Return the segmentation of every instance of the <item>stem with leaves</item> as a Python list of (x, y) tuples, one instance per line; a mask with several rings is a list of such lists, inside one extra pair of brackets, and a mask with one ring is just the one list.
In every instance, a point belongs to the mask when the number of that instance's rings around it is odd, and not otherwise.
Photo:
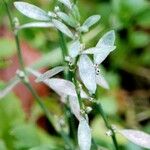
[[(3, 0), (6, 10), (7, 14), (9, 18), (10, 23), (12, 31), (13, 31), (15, 37), (15, 41), (17, 49), (18, 58), (20, 66), (20, 70), (22, 70), (18, 72), (18, 75), (21, 80), (24, 84), (29, 90), (32, 94), (33, 96), (37, 101), (37, 102), (43, 110), (43, 111), (47, 117), (48, 119), (52, 124), (55, 130), (56, 130), (56, 129), (53, 122), (52, 121), (52, 116), (49, 111), (40, 98), (36, 92), (33, 88), (31, 84), (29, 82), (28, 77), (26, 72), (25, 67), (23, 60), (20, 44), (18, 33), (12, 18), (11, 15), (10, 11), (9, 10), (7, 2), (4, 0)], [(24, 76), (20, 76), (20, 73), (24, 73), (22, 75)]]

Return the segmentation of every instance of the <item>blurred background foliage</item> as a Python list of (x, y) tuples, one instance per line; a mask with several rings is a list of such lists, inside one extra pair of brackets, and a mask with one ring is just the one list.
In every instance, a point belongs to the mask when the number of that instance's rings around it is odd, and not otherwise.
[[(149, 133), (150, 133), (150, 51), (150, 0), (145, 0), (80, 0), (78, 4), (81, 14), (81, 23), (89, 16), (95, 14), (100, 14), (102, 18), (101, 18), (100, 23), (95, 26), (90, 33), (85, 36), (85, 41), (91, 41), (87, 43), (87, 47), (95, 45), (101, 35), (109, 30), (114, 29), (116, 33), (116, 43), (117, 49), (105, 60), (101, 69), (111, 87), (109, 91), (106, 91), (100, 88), (98, 89), (99, 100), (102, 104), (112, 124), (114, 124), (119, 128), (138, 128)], [(53, 130), (52, 126), (50, 125), (40, 109), (30, 96), (26, 96), (23, 98), (16, 89), (14, 92), (10, 94), (0, 101), (0, 150), (25, 150), (29, 149), (33, 150), (66, 149), (62, 140)], [(25, 61), (31, 61), (34, 67), (48, 69), (61, 62), (61, 57), (60, 52), (57, 48), (59, 47), (59, 38), (56, 31), (52, 29), (43, 29), (26, 29), (20, 32), (20, 37), (24, 45), (29, 45), (31, 48), (31, 53), (29, 50), (26, 54)], [(1, 89), (11, 77), (12, 77), (16, 71), (14, 57), (16, 53), (14, 41), (10, 31), (9, 22), (4, 7), (1, 0), (0, 5), (0, 71)], [(112, 144), (110, 138), (106, 134), (107, 129), (106, 129), (102, 120), (97, 115), (96, 111), (93, 110), (90, 116), (90, 122), (95, 140), (100, 145), (109, 149), (112, 149)], [(51, 91), (44, 89), (44, 92), (35, 86), (38, 92), (43, 92), (42, 98), (52, 113), (59, 116), (63, 115), (62, 105), (59, 101), (59, 97)], [(26, 0), (48, 11), (52, 9), (57, 2), (54, 0)], [(121, 150), (144, 150), (130, 143), (120, 136), (118, 136), (119, 145)], [(21, 25), (22, 24), (32, 21), (21, 14), (13, 7), (13, 0), (7, 0), (13, 16), (18, 16)], [(38, 55), (37, 62), (34, 62), (34, 55)], [(21, 91), (25, 89), (21, 85)]]

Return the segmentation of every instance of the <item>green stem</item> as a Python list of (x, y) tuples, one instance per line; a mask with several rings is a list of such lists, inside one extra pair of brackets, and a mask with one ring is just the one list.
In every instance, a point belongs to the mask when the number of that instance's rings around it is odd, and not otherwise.
[(17, 53), (19, 61), (20, 68), (25, 74), (25, 68), (22, 55), (20, 44), (19, 38), (17, 33), (15, 33), (15, 40), (17, 48)]
[[(25, 75), (23, 79), (22, 78), (24, 85), (25, 83), (25, 85), (30, 91), (37, 101), (39, 105), (40, 105), (43, 110), (45, 114), (48, 118), (51, 123), (52, 121), (52, 117), (50, 113), (46, 107), (43, 103), (42, 101), (36, 92), (32, 87), (30, 83), (28, 82), (28, 78), (26, 73), (24, 64), (22, 55), (21, 50), (19, 38), (17, 32), (15, 28), (15, 24), (13, 24), (13, 22), (10, 11), (9, 10), (8, 6), (5, 0), (3, 0), (3, 1), (5, 5), (6, 11), (8, 15), (12, 30), (14, 34), (15, 38), (15, 42), (16, 44), (18, 57), (21, 71), (23, 71), (24, 75)], [(55, 130), (55, 125), (54, 128)], [(27, 78), (27, 82), (26, 80)]]
[(119, 150), (117, 141), (115, 133), (112, 127), (109, 123), (107, 119), (106, 115), (100, 103), (96, 102), (94, 102), (94, 106), (97, 111), (98, 109), (98, 111), (101, 115), (107, 128), (110, 130), (111, 130), (112, 134), (111, 136), (113, 143), (115, 147), (115, 150)]
[[(65, 38), (62, 32), (59, 31), (60, 42), (60, 46), (62, 51), (63, 60), (63, 64), (67, 70), (64, 70), (64, 78), (71, 81), (72, 79), (72, 75), (67, 68), (68, 68), (68, 65), (65, 61), (65, 57), (68, 56), (68, 50)], [(71, 112), (70, 107), (69, 109), (66, 103), (65, 106), (65, 110), (64, 115), (65, 113), (66, 118), (68, 121), (69, 126), (70, 130), (70, 135), (72, 135), (74, 139), (74, 140), (76, 144), (76, 134), (73, 122), (74, 122), (73, 116)], [(68, 112), (70, 116), (69, 118), (66, 114), (66, 111), (68, 111)]]
[(9, 10), (7, 2), (4, 0), (3, 1), (3, 2), (5, 6), (6, 11), (9, 19), (12, 30), (14, 30), (14, 26), (12, 16), (11, 18), (11, 14)]
[(62, 32), (59, 31), (59, 37), (61, 38), (59, 38), (61, 50), (62, 50), (63, 62), (64, 67), (65, 65), (64, 75), (65, 79), (69, 79), (69, 71), (65, 69), (67, 69), (67, 63), (65, 62), (65, 58), (68, 54), (68, 51), (65, 38)]

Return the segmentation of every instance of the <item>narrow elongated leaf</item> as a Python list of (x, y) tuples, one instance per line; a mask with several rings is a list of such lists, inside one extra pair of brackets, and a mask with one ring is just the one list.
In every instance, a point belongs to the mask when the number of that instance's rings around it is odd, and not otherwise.
[(45, 22), (30, 22), (32, 23), (28, 23), (20, 26), (19, 29), (30, 28), (46, 28), (53, 27), (55, 26), (51, 23)]
[(49, 70), (37, 78), (36, 81), (37, 82), (43, 81), (50, 78), (59, 73), (63, 71), (64, 69), (64, 67), (62, 66), (58, 66), (54, 68), (50, 70)]
[(100, 74), (98, 75), (96, 75), (96, 83), (100, 86), (106, 89), (109, 89), (109, 86), (107, 82), (104, 77)]
[(74, 18), (78, 21), (80, 21), (81, 16), (80, 15), (79, 9), (78, 9), (77, 5), (73, 5), (73, 8), (71, 13), (72, 13), (73, 18)]
[(123, 135), (125, 137), (130, 141), (142, 147), (150, 149), (150, 135), (145, 133), (141, 131), (129, 129), (123, 129), (125, 130), (120, 130), (119, 133)]
[(101, 16), (100, 18), (100, 15), (95, 15), (91, 16), (85, 20), (85, 21), (82, 26), (84, 26), (88, 28), (89, 28), (100, 20)]
[(83, 89), (81, 89), (80, 92), (81, 98), (86, 99), (90, 98), (89, 97)]
[(65, 34), (69, 37), (73, 39), (74, 36), (73, 35), (69, 28), (64, 24), (61, 22), (55, 19), (52, 19), (52, 21), (55, 27), (60, 31)]
[(80, 149), (81, 150), (90, 150), (91, 146), (91, 130), (89, 126), (87, 121), (84, 119), (83, 119), (79, 122), (78, 131), (78, 142)]
[(81, 117), (82, 119), (80, 112), (80, 106), (78, 100), (78, 98), (77, 97), (69, 96), (69, 102), (72, 113), (73, 113), (76, 117), (80, 122)]
[(115, 39), (115, 34), (114, 30), (112, 30), (108, 32), (102, 36), (102, 37), (97, 44), (96, 47), (101, 47), (101, 45), (112, 46), (114, 45)]
[(57, 0), (60, 2), (70, 9), (72, 9), (72, 5), (70, 1), (71, 0)]
[(100, 47), (94, 47), (87, 49), (84, 51), (83, 50), (83, 54), (91, 54), (99, 55), (104, 58), (101, 59), (107, 58), (104, 56), (108, 55), (108, 51), (110, 53), (112, 51), (117, 47), (115, 46), (109, 46), (103, 45)]
[(71, 45), (69, 49), (69, 56), (73, 58), (74, 58), (79, 55), (80, 49), (80, 41), (78, 40), (76, 41), (74, 41)]
[(115, 46), (102, 46), (99, 48), (99, 52), (98, 53), (94, 53), (94, 63), (99, 65), (100, 64), (103, 62), (110, 53), (111, 52), (117, 47)]
[(96, 46), (98, 49), (98, 47), (100, 48), (99, 53), (95, 54), (94, 55), (94, 62), (97, 64), (99, 64), (103, 62), (110, 53), (111, 52), (117, 47), (114, 46), (115, 38), (115, 34), (113, 30), (108, 32), (99, 40), (99, 41)]
[(49, 21), (50, 19), (48, 15), (45, 11), (34, 5), (24, 2), (14, 2), (15, 7), (23, 14), (28, 17), (34, 19), (44, 21)]
[(77, 96), (74, 84), (71, 82), (67, 80), (56, 78), (52, 78), (48, 80), (48, 83), (49, 87), (53, 89), (56, 93), (63, 93), (67, 95), (76, 96)]
[(57, 14), (59, 17), (60, 18), (68, 25), (72, 27), (76, 27), (76, 21), (71, 17), (66, 14), (67, 13), (62, 12), (58, 12)]
[(78, 62), (79, 74), (82, 81), (88, 90), (94, 94), (96, 90), (96, 83), (95, 70), (94, 66), (92, 62), (88, 56), (86, 55), (81, 55), (79, 60)]
[(18, 79), (14, 79), (14, 80), (10, 82), (7, 86), (7, 87), (2, 90), (0, 90), (0, 99), (4, 97), (11, 92), (11, 90), (21, 81)]

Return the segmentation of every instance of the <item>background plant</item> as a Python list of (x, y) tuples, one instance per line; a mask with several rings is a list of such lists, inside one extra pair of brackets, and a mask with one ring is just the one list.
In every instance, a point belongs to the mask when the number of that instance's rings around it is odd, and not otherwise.
[[(91, 87), (90, 83), (87, 83), (88, 80), (85, 80), (84, 69), (83, 67), (82, 69), (82, 64), (85, 61), (88, 67), (90, 66), (91, 69), (94, 75), (95, 75), (95, 72), (93, 68), (92, 67), (93, 65), (91, 63), (89, 57), (80, 56), (79, 67), (80, 76), (83, 82), (87, 88), (88, 89), (92, 91), (88, 94), (95, 93), (95, 87), (95, 83), (91, 83), (93, 84)], [(74, 38), (71, 32), (65, 27), (67, 26), (62, 25), (59, 21), (54, 19), (52, 22), (54, 24), (45, 23), (47, 24), (40, 23), (24, 25), (23, 24), (22, 28), (32, 26), (34, 25), (39, 26), (43, 25), (48, 27), (51, 26), (55, 25), (58, 30), (62, 31), (67, 35), (72, 38)], [(96, 51), (100, 49), (98, 48), (91, 48), (93, 49), (88, 49), (84, 51), (84, 54), (87, 53), (94, 54), (94, 55), (99, 53)], [(61, 81), (63, 80), (50, 79), (51, 82), (50, 83), (46, 83), (52, 88), (52, 86), (54, 90), (58, 90), (56, 86), (54, 85), (53, 84), (54, 81)], [(65, 59), (69, 61), (69, 66), (72, 73), (72, 69), (74, 69), (73, 63), (76, 63), (76, 61), (74, 62), (70, 61), (70, 57), (68, 57)], [(78, 27), (79, 33), (82, 32), (88, 31), (88, 28), (85, 26), (81, 27), (82, 28)], [(84, 49), (84, 44), (80, 46), (79, 42), (75, 42), (77, 48), (78, 44), (80, 47)], [(108, 39), (108, 42), (106, 42), (104, 41), (104, 46), (110, 46), (105, 43), (109, 43), (108, 44), (114, 40), (109, 41)], [(108, 86), (104, 80), (101, 84), (106, 87), (108, 87)], [(64, 38), (62, 34), (60, 32), (61, 40)], [(64, 46), (66, 49), (66, 46), (62, 45), (65, 43), (63, 42), (64, 43), (60, 46), (64, 49)], [(52, 17), (53, 16), (51, 15), (55, 15), (51, 13), (47, 13)], [(72, 74), (70, 73), (65, 73), (67, 78), (68, 74)], [(95, 98), (95, 96), (92, 98), (90, 95), (90, 101), (91, 99)], [(78, 95), (78, 98), (80, 98), (80, 92)], [(58, 11), (58, 8), (56, 8), (55, 11)], [(48, 17), (46, 18), (49, 18), (49, 16), (47, 16), (47, 14), (44, 15)], [(46, 20), (45, 17), (43, 17), (44, 21)], [(99, 72), (98, 68), (95, 70)], [(110, 50), (114, 48), (112, 48), (107, 52), (112, 51)], [(68, 4), (67, 7), (70, 7)], [(102, 46), (102, 48), (106, 48), (104, 47)], [(75, 54), (71, 54), (69, 55), (73, 55)], [(76, 83), (74, 84), (79, 84), (77, 83)], [(73, 91), (69, 92), (72, 93), (72, 92)], [(85, 124), (84, 121), (83, 124)], [(97, 18), (96, 20), (98, 20)], [(114, 32), (110, 32), (112, 33)], [(113, 35), (115, 34), (111, 34)], [(99, 42), (101, 43), (103, 42)], [(95, 67), (97, 67), (96, 65)], [(60, 88), (59, 90), (61, 90)], [(75, 96), (74, 94), (73, 96)], [(86, 131), (88, 131), (87, 129)], [(81, 143), (80, 145), (82, 145)], [(107, 48), (108, 50), (108, 47)], [(59, 85), (59, 82), (58, 83)], [(68, 94), (68, 91), (67, 92)], [(111, 135), (111, 132), (110, 133)]]

